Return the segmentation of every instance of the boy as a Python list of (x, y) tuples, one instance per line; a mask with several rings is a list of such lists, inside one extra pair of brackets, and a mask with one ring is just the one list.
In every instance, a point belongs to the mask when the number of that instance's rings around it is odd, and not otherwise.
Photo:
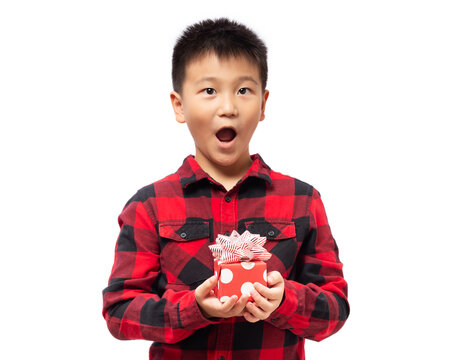
[[(342, 274), (342, 267), (319, 194), (312, 186), (272, 170), (258, 154), (249, 155), (249, 143), (259, 121), (263, 121), (265, 108), (269, 93), (266, 89), (267, 73), (266, 46), (252, 31), (242, 25), (227, 19), (202, 21), (187, 28), (174, 47), (172, 75), (174, 90), (170, 95), (177, 122), (187, 124), (195, 143), (195, 156), (189, 155), (177, 172), (141, 189), (128, 201), (119, 217), (121, 230), (117, 241), (115, 259), (108, 287), (103, 292), (104, 304), (103, 313), (112, 334), (119, 339), (151, 339), (150, 359), (304, 359), (304, 339), (321, 340), (340, 330), (348, 316), (347, 286)], [(255, 302), (248, 302), (248, 295), (234, 296), (222, 303), (212, 294), (218, 278), (213, 276), (213, 257), (208, 247), (219, 234), (229, 235), (235, 228), (241, 235), (245, 230), (267, 237), (265, 248), (273, 254), (267, 262), (268, 287), (256, 283), (250, 294)]]

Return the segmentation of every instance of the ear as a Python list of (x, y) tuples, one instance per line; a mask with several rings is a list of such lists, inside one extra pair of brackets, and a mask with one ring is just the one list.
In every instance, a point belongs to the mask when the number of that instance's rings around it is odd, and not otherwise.
[(263, 96), (261, 107), (261, 116), (260, 121), (263, 121), (265, 118), (265, 106), (269, 95), (269, 91), (267, 90), (265, 90)]
[(180, 94), (174, 91), (170, 92), (170, 97), (172, 105), (175, 115), (176, 121), (180, 123), (185, 123), (183, 107), (182, 100), (182, 98)]

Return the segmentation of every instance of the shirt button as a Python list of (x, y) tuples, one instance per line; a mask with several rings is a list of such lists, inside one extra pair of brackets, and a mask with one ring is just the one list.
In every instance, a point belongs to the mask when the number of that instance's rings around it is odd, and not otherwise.
[(275, 234), (273, 230), (269, 230), (271, 231), (268, 231), (268, 236), (273, 236)]
[(229, 203), (231, 201), (231, 197), (227, 195), (225, 198), (225, 201)]
[(185, 238), (186, 238), (187, 234), (184, 232), (183, 231), (180, 235), (180, 237)]
[(278, 321), (280, 319), (278, 318), (272, 318), (271, 321), (274, 322)]

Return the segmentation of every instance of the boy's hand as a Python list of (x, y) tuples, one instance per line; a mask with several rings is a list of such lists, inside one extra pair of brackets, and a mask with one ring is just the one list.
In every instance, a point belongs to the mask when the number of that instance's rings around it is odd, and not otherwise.
[(284, 292), (284, 280), (281, 274), (277, 271), (273, 271), (268, 274), (268, 288), (259, 283), (254, 284), (255, 289), (250, 293), (255, 302), (248, 302), (246, 305), (246, 311), (244, 311), (243, 315), (246, 320), (250, 322), (255, 322), (267, 319), (274, 310), (278, 308), (283, 298)]
[(213, 290), (217, 283), (218, 279), (216, 275), (214, 275), (196, 288), (195, 295), (196, 300), (202, 312), (205, 317), (210, 317), (227, 318), (235, 316), (242, 316), (244, 309), (249, 297), (246, 295), (242, 295), (240, 299), (235, 295), (231, 297), (224, 303), (220, 302), (218, 298), (214, 295)]

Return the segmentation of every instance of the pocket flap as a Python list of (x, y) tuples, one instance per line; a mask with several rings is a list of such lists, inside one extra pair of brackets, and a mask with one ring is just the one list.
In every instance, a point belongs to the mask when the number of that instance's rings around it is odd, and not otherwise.
[(205, 238), (209, 239), (210, 235), (209, 222), (200, 220), (188, 220), (188, 221), (176, 223), (172, 222), (163, 222), (159, 224), (159, 233), (161, 237), (168, 238), (177, 241), (188, 241)]
[(257, 220), (245, 222), (246, 229), (254, 234), (258, 234), (265, 237), (269, 240), (280, 240), (297, 237), (296, 236), (295, 226), (294, 222), (264, 221), (266, 220)]

